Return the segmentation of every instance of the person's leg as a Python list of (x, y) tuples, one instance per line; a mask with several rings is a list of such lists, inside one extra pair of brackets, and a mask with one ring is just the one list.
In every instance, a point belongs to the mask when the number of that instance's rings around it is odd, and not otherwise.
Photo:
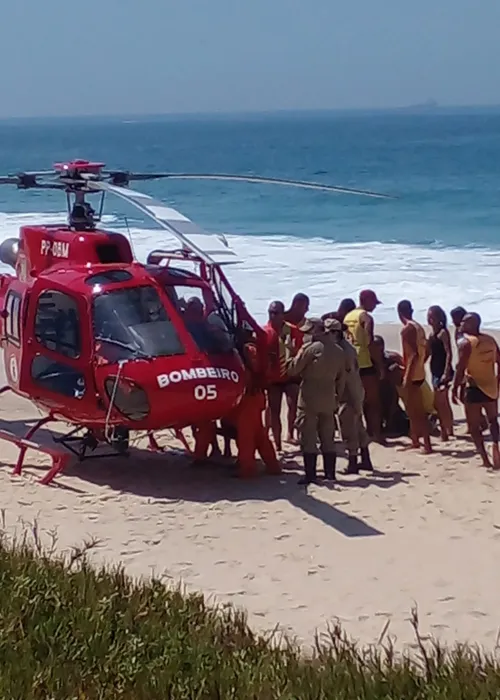
[(426, 454), (430, 454), (432, 450), (430, 439), (429, 425), (423, 401), (421, 388), (421, 384), (415, 383), (410, 383), (407, 388), (407, 411), (410, 422), (410, 434), (412, 442), (412, 447), (416, 448), (420, 448), (420, 436), (423, 440), (423, 449)]
[(467, 397), (467, 389), (464, 396), (465, 400), (464, 407), (467, 422), (471, 436), (477, 449), (485, 467), (491, 467), (492, 465), (489, 459), (485, 446), (481, 428), (482, 418), (482, 408), (484, 404), (476, 402)]
[(339, 414), (339, 419), (342, 439), (348, 452), (348, 465), (346, 473), (351, 474), (355, 474), (359, 471), (357, 455), (359, 446), (358, 441), (358, 434), (354, 412), (350, 404), (345, 403), (340, 405)]
[(373, 467), (369, 449), (369, 444), (370, 440), (363, 422), (363, 417), (361, 411), (357, 411), (355, 415), (356, 427), (357, 425), (358, 444), (360, 449), (361, 463), (360, 468), (364, 471), (373, 471)]
[(298, 383), (290, 382), (285, 385), (285, 393), (286, 397), (288, 414), (287, 417), (288, 428), (287, 441), (292, 444), (297, 444), (297, 440), (295, 438), (296, 425), (297, 405), (300, 386)]
[(500, 437), (499, 433), (498, 412), (498, 405), (497, 401), (491, 401), (482, 405), (483, 407), (489, 424), (490, 432), (493, 444), (492, 447), (492, 451), (493, 465), (495, 469), (500, 469), (500, 458), (499, 441)]
[(238, 406), (237, 419), (237, 435), (238, 465), (239, 475), (243, 478), (247, 478), (256, 476), (258, 472), (255, 458), (256, 442), (256, 412), (252, 400), (252, 396), (247, 394), (243, 398)]
[(281, 473), (281, 467), (277, 458), (276, 452), (263, 421), (263, 412), (265, 408), (265, 400), (262, 393), (258, 393), (251, 397), (255, 408), (255, 414), (254, 418), (255, 424), (255, 446), (265, 464), (267, 473), (272, 474), (277, 474)]
[(297, 426), (299, 430), (301, 447), (304, 463), (305, 476), (299, 480), (299, 484), (306, 485), (316, 482), (317, 474), (317, 417), (315, 413), (308, 412), (299, 407), (297, 413)]
[(368, 433), (373, 439), (381, 444), (385, 444), (385, 439), (382, 435), (382, 412), (380, 390), (380, 382), (377, 373), (362, 374), (361, 377), (365, 393), (364, 404), (364, 412)]
[(450, 400), (450, 396), (449, 387), (445, 387), (447, 388), (443, 391), (443, 417), (449, 437), (454, 437), (454, 418)]
[(447, 401), (448, 392), (447, 388), (435, 386), (434, 391), (434, 405), (437, 412), (439, 422), (441, 438), (442, 441), (448, 441), (450, 434), (450, 422), (449, 415), (447, 411), (447, 403), (449, 405), (449, 401)]
[(199, 463), (203, 461), (207, 458), (209, 448), (216, 437), (216, 425), (213, 421), (201, 424), (196, 426), (195, 438), (194, 457), (195, 463)]
[(282, 448), (282, 435), (281, 412), (283, 389), (282, 385), (277, 384), (269, 386), (268, 390), (268, 397), (270, 416), (271, 428), (277, 452), (281, 452)]
[(318, 415), (318, 431), (323, 459), (323, 466), (325, 479), (335, 481), (336, 461), (335, 434), (335, 417), (333, 411), (328, 413), (322, 413)]

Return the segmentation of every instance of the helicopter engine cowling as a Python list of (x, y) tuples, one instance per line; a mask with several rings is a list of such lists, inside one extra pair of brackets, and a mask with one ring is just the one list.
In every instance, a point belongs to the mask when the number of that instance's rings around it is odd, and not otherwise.
[(19, 242), (20, 242), (18, 238), (8, 238), (0, 243), (0, 261), (4, 264), (8, 265), (14, 268), (16, 267), (17, 260), (19, 251)]

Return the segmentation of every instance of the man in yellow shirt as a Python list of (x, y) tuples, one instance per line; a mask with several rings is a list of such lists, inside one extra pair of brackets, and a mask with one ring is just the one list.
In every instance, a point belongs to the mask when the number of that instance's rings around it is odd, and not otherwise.
[[(452, 402), (458, 404), (458, 395), (465, 379), (465, 386), (463, 397), (465, 412), (471, 435), (485, 466), (500, 469), (498, 401), (500, 374), (500, 351), (496, 340), (491, 336), (480, 331), (481, 319), (478, 313), (468, 313), (464, 316), (460, 329), (462, 334), (458, 341), (458, 362), (452, 389)], [(493, 443), (492, 452), (493, 466), (490, 461), (485, 447), (481, 427), (482, 413), (483, 409), (487, 418)]]
[(346, 336), (356, 349), (358, 360), (359, 372), (363, 385), (365, 395), (364, 400), (364, 412), (368, 434), (381, 444), (385, 444), (385, 439), (382, 434), (382, 413), (380, 391), (380, 380), (384, 373), (383, 367), (378, 346), (374, 341), (374, 322), (371, 314), (380, 303), (375, 293), (371, 290), (363, 290), (360, 294), (358, 307), (345, 315), (343, 321), (347, 328)]

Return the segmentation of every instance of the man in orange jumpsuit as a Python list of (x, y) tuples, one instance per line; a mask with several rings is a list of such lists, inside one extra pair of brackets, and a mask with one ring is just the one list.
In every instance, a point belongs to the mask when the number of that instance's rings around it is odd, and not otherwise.
[(277, 458), (276, 453), (263, 422), (263, 415), (266, 405), (264, 390), (266, 372), (262, 356), (262, 351), (259, 352), (252, 329), (248, 328), (244, 330), (243, 356), (246, 368), (246, 390), (244, 396), (229, 418), (237, 428), (237, 438), (239, 475), (244, 478), (256, 476), (258, 472), (254, 453), (258, 451), (266, 467), (267, 472), (271, 474), (281, 474), (281, 468)]

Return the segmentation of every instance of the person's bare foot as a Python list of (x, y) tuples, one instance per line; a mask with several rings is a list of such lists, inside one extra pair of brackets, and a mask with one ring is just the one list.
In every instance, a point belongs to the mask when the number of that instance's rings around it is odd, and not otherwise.
[(412, 450), (417, 450), (421, 449), (419, 444), (409, 443), (411, 444), (407, 445), (397, 448), (398, 453), (399, 452), (404, 452)]

